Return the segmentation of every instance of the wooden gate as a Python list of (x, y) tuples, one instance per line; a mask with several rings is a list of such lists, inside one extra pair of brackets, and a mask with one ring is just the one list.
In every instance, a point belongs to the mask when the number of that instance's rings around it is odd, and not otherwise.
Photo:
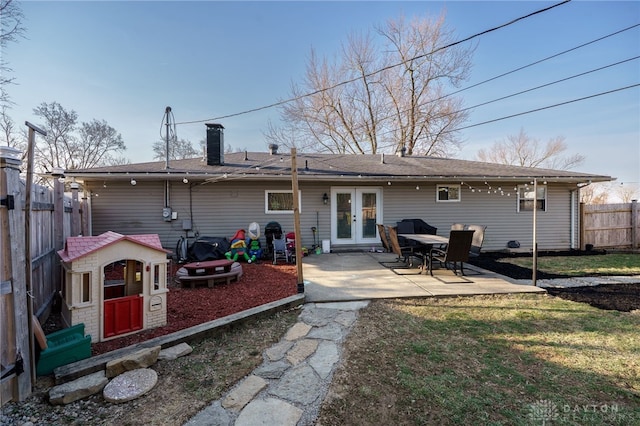
[(133, 295), (120, 298), (106, 300), (104, 303), (104, 338), (107, 338), (123, 334), (142, 329), (143, 325), (143, 297), (139, 295)]

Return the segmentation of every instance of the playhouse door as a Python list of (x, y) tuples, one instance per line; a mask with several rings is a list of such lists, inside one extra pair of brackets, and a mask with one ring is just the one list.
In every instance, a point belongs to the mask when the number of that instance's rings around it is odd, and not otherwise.
[(138, 330), (143, 329), (143, 297), (138, 295), (124, 297), (106, 300), (104, 303), (104, 339)]

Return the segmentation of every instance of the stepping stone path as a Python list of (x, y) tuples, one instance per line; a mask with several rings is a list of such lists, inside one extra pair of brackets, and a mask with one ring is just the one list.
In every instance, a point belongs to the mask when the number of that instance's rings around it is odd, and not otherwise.
[(263, 353), (263, 363), (235, 386), (219, 400), (215, 401), (187, 422), (184, 426), (249, 426), (260, 425), (301, 426), (314, 425), (322, 402), (328, 390), (333, 373), (339, 363), (342, 350), (342, 345), (356, 320), (358, 310), (366, 306), (369, 302), (310, 303), (305, 304), (296, 324), (291, 327), (281, 340)]

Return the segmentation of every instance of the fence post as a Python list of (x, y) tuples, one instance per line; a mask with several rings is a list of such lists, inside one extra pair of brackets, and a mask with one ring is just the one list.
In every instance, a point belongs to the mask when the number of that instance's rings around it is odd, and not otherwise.
[(72, 205), (71, 228), (71, 236), (78, 236), (82, 233), (81, 225), (81, 221), (79, 209), (79, 184), (74, 180), (70, 185), (71, 190), (72, 194)]
[[(52, 175), (54, 180), (54, 245), (56, 252), (64, 248), (64, 180), (63, 169), (55, 169)], [(61, 291), (61, 273), (62, 269), (60, 259), (56, 254), (54, 264), (54, 269), (55, 277), (53, 277), (56, 291)]]
[(631, 203), (631, 248), (634, 250), (638, 249), (638, 205), (637, 200), (632, 200)]
[(0, 336), (2, 348), (2, 365), (12, 365), (16, 368), (12, 373), (17, 384), (13, 389), (12, 398), (23, 402), (31, 393), (33, 376), (32, 378), (30, 343), (30, 318), (27, 313), (27, 292), (25, 270), (26, 257), (25, 248), (25, 224), (23, 198), (26, 192), (20, 181), (20, 150), (8, 147), (0, 147), (0, 197), (2, 201), (0, 208), (0, 253), (0, 275), (3, 310), (1, 319), (3, 330)]

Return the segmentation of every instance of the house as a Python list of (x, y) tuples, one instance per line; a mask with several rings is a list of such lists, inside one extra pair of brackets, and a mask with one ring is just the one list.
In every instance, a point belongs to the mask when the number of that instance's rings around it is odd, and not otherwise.
[(62, 317), (67, 326), (85, 323), (85, 332), (92, 336), (92, 342), (104, 341), (150, 328), (166, 325), (167, 319), (167, 250), (163, 249), (157, 234), (139, 235), (123, 235), (110, 230), (97, 236), (80, 236), (67, 238), (64, 249), (58, 252), (62, 263), (64, 274), (62, 293)]
[[(325, 243), (333, 250), (364, 249), (379, 245), (376, 223), (393, 224), (405, 218), (419, 218), (438, 228), (438, 234), (447, 235), (452, 223), (482, 224), (487, 226), (483, 249), (490, 251), (504, 250), (510, 240), (519, 240), (522, 250), (531, 250), (533, 243), (533, 210), (535, 202), (537, 227), (537, 240), (539, 250), (563, 250), (580, 248), (579, 190), (585, 184), (612, 180), (609, 176), (423, 156), (295, 153), (299, 195), (301, 245), (308, 247)], [(173, 249), (182, 236), (191, 241), (198, 236), (231, 237), (237, 229), (245, 229), (252, 221), (263, 225), (277, 221), (287, 233), (293, 230), (292, 153), (278, 152), (277, 146), (271, 145), (268, 152), (224, 153), (224, 127), (219, 124), (207, 124), (207, 146), (205, 158), (152, 162), (66, 171), (66, 177), (81, 185), (90, 205), (89, 223), (92, 234), (112, 231), (124, 234), (154, 233), (159, 235), (163, 247)]]

